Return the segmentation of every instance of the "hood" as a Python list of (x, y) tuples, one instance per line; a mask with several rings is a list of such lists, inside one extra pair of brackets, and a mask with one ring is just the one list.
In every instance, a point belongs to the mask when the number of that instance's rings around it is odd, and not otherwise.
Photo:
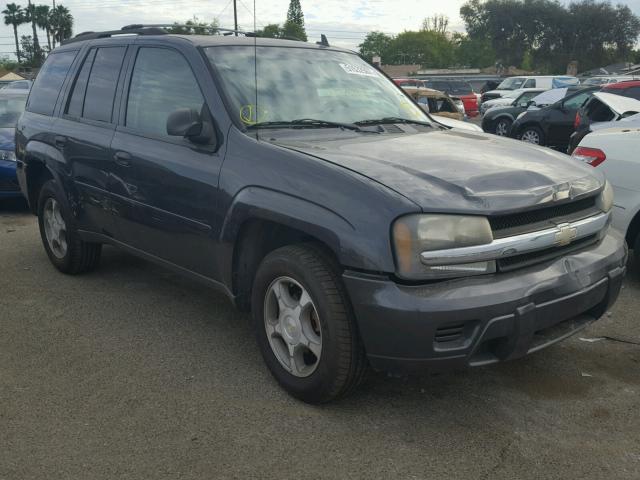
[(580, 164), (567, 156), (545, 148), (533, 146), (522, 142), (481, 133), (453, 129), (421, 133), (346, 136), (337, 138), (292, 137), (272, 140), (275, 144), (322, 159), (359, 173), (384, 185), (413, 201), (426, 212), (476, 213), (481, 214), (503, 213), (520, 210), (561, 199), (583, 195), (601, 188), (604, 180), (600, 172), (587, 165)]
[(601, 92), (597, 92), (593, 94), (599, 100), (607, 105), (615, 114), (620, 115), (630, 112), (640, 113), (640, 101), (635, 99), (614, 94)]
[(482, 132), (482, 129), (478, 126), (472, 123), (454, 119), (447, 117), (443, 117), (432, 113), (433, 120), (448, 127), (465, 130), (477, 132)]
[(15, 128), (0, 128), (0, 150), (15, 150)]
[(531, 101), (535, 103), (535, 105), (541, 106), (542, 105), (549, 105), (553, 104), (562, 99), (567, 95), (568, 88), (556, 88), (551, 90), (548, 90), (533, 98)]

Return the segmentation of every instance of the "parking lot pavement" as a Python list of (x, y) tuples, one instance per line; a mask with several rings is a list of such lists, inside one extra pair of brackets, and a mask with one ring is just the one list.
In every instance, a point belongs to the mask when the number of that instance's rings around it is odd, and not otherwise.
[[(0, 207), (0, 479), (174, 479), (207, 478), (411, 479), (592, 478), (638, 479), (640, 468), (640, 281), (629, 275), (619, 301), (610, 314), (578, 336), (528, 358), (496, 366), (422, 379), (391, 378), (373, 373), (355, 395), (339, 403), (321, 407), (306, 406), (290, 398), (275, 384), (262, 362), (245, 315), (236, 312), (222, 295), (111, 248), (106, 248), (100, 270), (76, 278), (57, 273), (49, 263), (41, 246), (35, 219), (21, 209)], [(619, 339), (588, 342), (578, 339), (604, 337)]]

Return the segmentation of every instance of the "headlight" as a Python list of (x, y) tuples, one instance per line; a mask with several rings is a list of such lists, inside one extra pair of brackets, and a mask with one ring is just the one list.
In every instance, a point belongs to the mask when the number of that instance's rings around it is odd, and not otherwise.
[(399, 218), (394, 224), (392, 231), (397, 267), (397, 272), (400, 277), (407, 279), (424, 279), (445, 278), (492, 273), (496, 271), (495, 261), (487, 261), (465, 264), (439, 265), (427, 265), (422, 262), (420, 256), (422, 252), (489, 244), (493, 241), (492, 231), (487, 218), (476, 216), (446, 215), (428, 215), (416, 214)]
[(612, 187), (609, 181), (606, 181), (603, 191), (600, 194), (597, 201), (597, 207), (601, 209), (604, 212), (608, 212), (612, 209), (614, 201), (614, 192)]
[(12, 150), (0, 150), (0, 160), (11, 161), (16, 161), (16, 156), (14, 151)]

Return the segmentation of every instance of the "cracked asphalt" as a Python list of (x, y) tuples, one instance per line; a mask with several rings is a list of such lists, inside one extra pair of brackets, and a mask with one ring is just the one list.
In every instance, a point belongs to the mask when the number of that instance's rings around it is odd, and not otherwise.
[[(426, 378), (394, 378), (372, 373), (356, 395), (336, 404), (316, 408), (297, 402), (281, 391), (264, 367), (245, 315), (236, 312), (221, 294), (111, 248), (106, 248), (100, 270), (77, 278), (60, 274), (47, 262), (34, 219), (20, 204), (0, 203), (0, 480), (44, 479), (364, 479), (639, 479), (640, 469), (640, 273), (630, 272), (619, 300), (610, 313), (578, 336), (524, 359), (505, 364)], [(592, 342), (579, 339), (611, 338)]]

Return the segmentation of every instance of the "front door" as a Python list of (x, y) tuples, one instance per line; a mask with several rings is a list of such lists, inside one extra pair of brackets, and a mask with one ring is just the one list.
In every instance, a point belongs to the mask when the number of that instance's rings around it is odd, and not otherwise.
[(549, 133), (548, 144), (563, 147), (568, 146), (570, 137), (575, 130), (574, 126), (576, 114), (578, 110), (590, 96), (590, 92), (584, 92), (568, 98), (561, 103), (562, 106), (552, 110), (549, 121)]
[(112, 186), (112, 196), (117, 204), (115, 210), (118, 233), (124, 243), (153, 256), (210, 278), (217, 279), (219, 270), (215, 262), (216, 235), (214, 226), (221, 223), (219, 210), (218, 181), (223, 157), (210, 145), (197, 145), (182, 137), (168, 136), (166, 126), (167, 118), (174, 111), (187, 108), (200, 112), (208, 108), (198, 82), (186, 57), (176, 49), (142, 45), (137, 51), (130, 74), (127, 97), (122, 100), (123, 110), (111, 147), (117, 169)]

